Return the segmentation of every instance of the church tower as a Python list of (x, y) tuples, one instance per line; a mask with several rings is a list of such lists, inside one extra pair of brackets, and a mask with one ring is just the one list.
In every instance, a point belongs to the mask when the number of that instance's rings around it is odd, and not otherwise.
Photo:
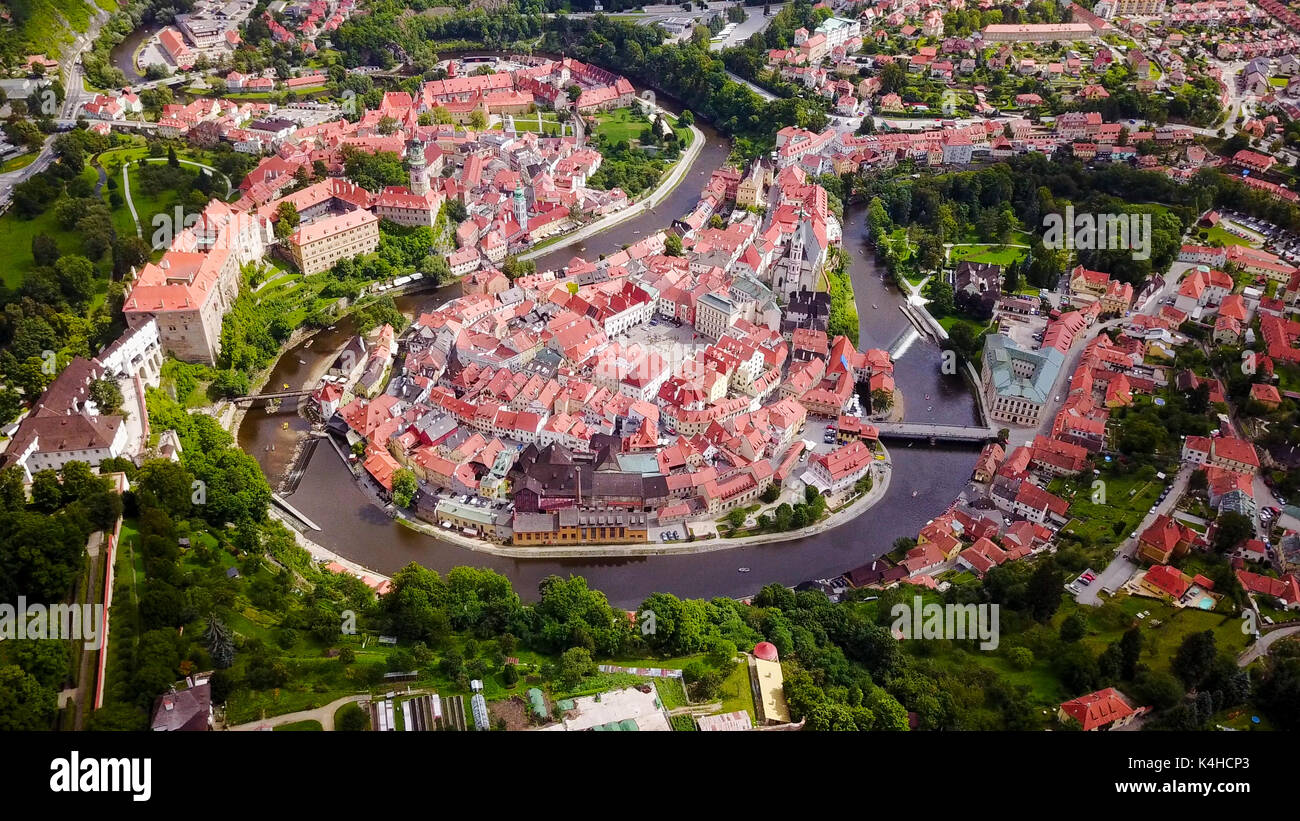
[(427, 173), (424, 145), (420, 140), (414, 140), (408, 151), (409, 179), (409, 188), (416, 196), (424, 196), (428, 194), (430, 189)]
[(517, 184), (513, 197), (513, 210), (516, 221), (522, 230), (527, 231), (528, 227), (528, 211), (526, 199), (523, 187), (521, 183)]
[(791, 258), (796, 265), (802, 265), (804, 254), (804, 243), (803, 234), (805, 222), (805, 214), (801, 204), (798, 213), (798, 217), (795, 228), (791, 239), (790, 252)]

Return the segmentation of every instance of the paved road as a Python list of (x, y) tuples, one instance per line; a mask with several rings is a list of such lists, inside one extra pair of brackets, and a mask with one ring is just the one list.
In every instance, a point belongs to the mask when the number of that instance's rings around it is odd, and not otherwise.
[(1280, 640), (1300, 633), (1300, 624), (1285, 627), (1265, 633), (1249, 648), (1238, 657), (1238, 663), (1240, 667), (1245, 667), (1268, 652), (1270, 646)]
[(771, 102), (779, 98), (769, 91), (727, 70), (727, 75), (733, 80), (746, 86), (752, 90), (766, 101)]
[[(72, 120), (84, 101), (92, 96), (85, 89), (82, 69), (80, 62), (82, 54), (97, 39), (100, 28), (109, 17), (109, 12), (100, 10), (92, 20), (86, 33), (81, 35), (74, 41), (74, 45), (60, 61), (60, 74), (64, 78), (65, 98), (59, 115), (61, 120)], [(26, 167), (0, 175), (0, 213), (7, 209), (14, 187), (46, 169), (54, 158), (52, 145), (56, 135), (49, 135), (42, 145), (38, 157)]]
[(318, 708), (290, 713), (244, 724), (229, 726), (226, 730), (237, 731), (257, 731), (302, 721), (313, 720), (318, 721), (326, 732), (334, 730), (334, 715), (339, 708), (350, 702), (369, 701), (372, 697), (368, 694), (359, 694), (338, 699), (328, 704)]

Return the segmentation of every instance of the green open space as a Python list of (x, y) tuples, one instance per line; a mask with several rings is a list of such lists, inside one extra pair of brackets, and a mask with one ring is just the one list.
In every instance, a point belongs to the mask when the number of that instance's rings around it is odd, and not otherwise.
[[(1088, 477), (1081, 481), (1058, 478), (1049, 483), (1048, 490), (1070, 501), (1069, 511), (1070, 519), (1061, 530), (1063, 534), (1076, 536), (1087, 545), (1113, 545), (1123, 541), (1140, 523), (1157, 500), (1164, 484), (1153, 475), (1148, 478), (1139, 474), (1120, 475), (1112, 472), (1106, 472), (1095, 479)], [(1093, 485), (1094, 480), (1102, 481), (1102, 485)]]

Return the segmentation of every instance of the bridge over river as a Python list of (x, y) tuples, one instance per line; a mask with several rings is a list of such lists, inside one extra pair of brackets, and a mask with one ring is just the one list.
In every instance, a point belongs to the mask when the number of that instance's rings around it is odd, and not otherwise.
[(917, 423), (905, 423), (876, 423), (880, 438), (911, 439), (928, 440), (932, 442), (971, 443), (982, 443), (998, 439), (998, 429), (991, 427), (986, 427)]

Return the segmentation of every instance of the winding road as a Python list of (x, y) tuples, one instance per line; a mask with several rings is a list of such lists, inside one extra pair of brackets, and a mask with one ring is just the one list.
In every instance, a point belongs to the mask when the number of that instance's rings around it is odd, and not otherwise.
[(1238, 657), (1238, 666), (1244, 668), (1257, 659), (1267, 654), (1271, 645), (1282, 639), (1300, 634), (1300, 624), (1284, 627), (1264, 634), (1249, 648)]

